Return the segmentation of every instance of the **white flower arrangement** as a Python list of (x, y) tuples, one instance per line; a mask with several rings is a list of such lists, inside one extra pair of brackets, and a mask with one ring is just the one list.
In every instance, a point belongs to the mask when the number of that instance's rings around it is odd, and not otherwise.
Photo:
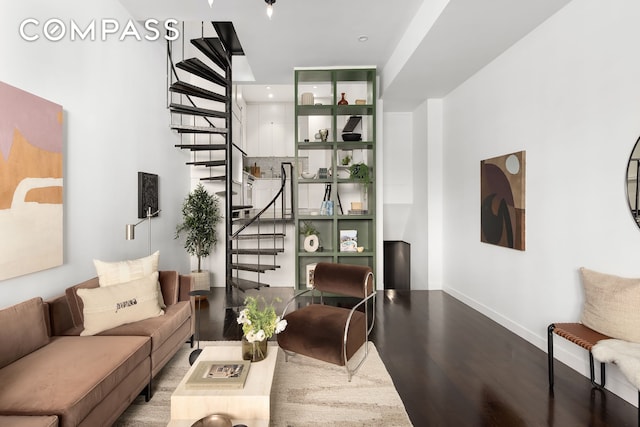
[(272, 304), (267, 304), (263, 297), (261, 298), (264, 308), (262, 309), (258, 308), (259, 303), (258, 299), (254, 297), (247, 297), (244, 302), (246, 308), (239, 313), (237, 320), (238, 324), (242, 324), (243, 332), (247, 341), (252, 343), (262, 341), (271, 337), (275, 334), (281, 333), (287, 327), (287, 321), (276, 315), (275, 309)]

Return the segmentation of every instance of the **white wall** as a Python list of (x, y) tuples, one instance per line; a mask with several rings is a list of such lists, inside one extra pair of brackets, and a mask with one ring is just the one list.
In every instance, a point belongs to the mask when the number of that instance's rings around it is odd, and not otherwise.
[[(640, 31), (640, 3), (630, 0), (609, 2), (582, 0), (571, 3), (450, 94), (444, 100), (444, 229), (443, 233), (444, 289), (503, 324), (541, 348), (546, 350), (546, 326), (552, 322), (575, 321), (579, 319), (583, 298), (578, 272), (580, 266), (624, 276), (640, 277), (640, 232), (631, 218), (625, 197), (625, 175), (628, 158), (640, 131), (640, 56), (636, 55)], [(479, 166), (481, 159), (526, 149), (526, 252), (480, 243), (480, 199)], [(574, 345), (557, 341), (559, 359), (586, 375), (588, 363), (585, 352)], [(607, 382), (613, 390), (631, 402), (636, 403), (636, 392), (613, 368)]]
[(93, 19), (113, 18), (125, 23), (130, 17), (116, 0), (105, 0), (89, 3), (78, 0), (61, 0), (54, 3), (32, 0), (24, 0), (4, 9), (0, 21), (0, 81), (17, 87), (62, 105), (65, 117), (64, 158), (64, 266), (0, 282), (0, 308), (34, 296), (49, 297), (62, 294), (65, 288), (96, 275), (92, 259), (111, 261), (147, 256), (147, 228), (144, 224), (136, 227), (136, 241), (125, 241), (125, 224), (137, 221), (137, 171), (159, 174), (159, 200), (162, 213), (152, 223), (152, 250), (160, 249), (160, 268), (188, 272), (188, 259), (179, 241), (174, 240), (174, 231), (179, 218), (181, 202), (189, 187), (189, 170), (184, 164), (184, 154), (173, 147), (177, 140), (168, 127), (169, 120), (166, 108), (165, 57), (166, 44), (162, 41), (68, 41), (51, 42), (43, 39), (35, 42), (26, 42), (19, 37), (18, 26), (23, 19), (33, 17), (43, 22), (52, 17), (86, 23)]

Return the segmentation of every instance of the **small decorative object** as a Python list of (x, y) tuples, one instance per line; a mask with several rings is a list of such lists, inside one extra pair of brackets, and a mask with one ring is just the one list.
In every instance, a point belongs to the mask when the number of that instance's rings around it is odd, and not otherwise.
[(211, 414), (213, 415), (208, 415), (200, 419), (190, 426), (192, 427), (232, 427), (233, 424), (230, 418), (225, 415), (219, 414)]
[(360, 246), (358, 248), (357, 246), (357, 251), (358, 253), (362, 253), (364, 251), (364, 247)]
[(326, 200), (321, 203), (320, 215), (324, 215), (331, 216), (333, 215), (334, 207), (333, 201), (331, 200)]
[(310, 289), (313, 288), (314, 282), (314, 273), (317, 263), (306, 264), (306, 287)]
[(345, 98), (345, 92), (341, 93), (341, 98), (338, 102), (337, 104), (340, 105), (348, 105), (348, 101)]
[(309, 92), (305, 93), (302, 93), (301, 96), (301, 105), (313, 105), (314, 103), (314, 97), (313, 93), (307, 93)]
[(351, 202), (351, 209), (354, 210), (361, 210), (362, 208), (362, 202)]
[(366, 100), (364, 99), (356, 99), (355, 102), (356, 105), (366, 105)]
[(326, 142), (328, 137), (328, 129), (320, 129), (319, 131), (320, 139), (322, 142)]
[(357, 230), (340, 230), (340, 252), (357, 252)]
[(312, 173), (307, 171), (303, 171), (301, 174), (302, 178), (307, 179), (313, 179), (315, 175), (315, 174)]
[(353, 157), (349, 154), (346, 154), (341, 160), (341, 165), (346, 166), (350, 165), (352, 158)]
[(304, 221), (300, 228), (299, 233), (305, 236), (304, 242), (303, 246), (306, 252), (316, 252), (319, 247), (319, 236), (320, 232), (312, 223), (308, 221)]
[(328, 168), (319, 168), (318, 173), (318, 178), (321, 179), (327, 179), (328, 177)]
[(239, 314), (237, 320), (238, 324), (242, 324), (244, 334), (242, 344), (242, 354), (243, 360), (249, 360), (253, 362), (264, 360), (267, 355), (267, 340), (275, 334), (283, 332), (287, 325), (287, 320), (282, 320), (276, 314), (273, 304), (267, 304), (263, 297), (260, 297), (260, 302), (257, 297), (248, 296), (244, 302), (245, 307)]
[(350, 169), (350, 178), (354, 180), (365, 182), (369, 182), (369, 169), (367, 165), (363, 163), (358, 163), (350, 166), (349, 171)]
[(362, 137), (361, 133), (349, 132), (345, 132), (341, 134), (343, 141), (348, 142), (357, 141), (361, 141)]

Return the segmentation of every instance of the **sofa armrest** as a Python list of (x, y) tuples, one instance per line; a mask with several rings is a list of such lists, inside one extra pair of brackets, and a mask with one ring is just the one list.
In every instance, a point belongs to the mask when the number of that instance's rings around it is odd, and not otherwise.
[(68, 331), (74, 328), (71, 312), (66, 295), (61, 295), (45, 302), (48, 306), (50, 327), (50, 336), (57, 336), (66, 335)]
[(178, 272), (171, 270), (165, 271), (159, 271), (159, 278), (160, 286), (164, 302), (167, 306), (175, 304), (179, 301), (179, 287)]
[(190, 297), (189, 293), (194, 289), (195, 284), (192, 275), (179, 275), (179, 284), (180, 288), (179, 293), (179, 301), (189, 301), (191, 297)]

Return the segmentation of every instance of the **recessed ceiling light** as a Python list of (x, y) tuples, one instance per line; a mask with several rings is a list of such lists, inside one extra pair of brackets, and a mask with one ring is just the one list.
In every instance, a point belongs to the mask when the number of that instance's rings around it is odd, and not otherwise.
[(368, 36), (366, 35), (361, 35), (358, 37), (358, 41), (360, 42), (364, 42), (368, 41)]
[(269, 93), (268, 96), (268, 98), (273, 98), (274, 97), (273, 93)]
[(268, 90), (271, 90), (271, 86), (266, 86), (267, 91)]

